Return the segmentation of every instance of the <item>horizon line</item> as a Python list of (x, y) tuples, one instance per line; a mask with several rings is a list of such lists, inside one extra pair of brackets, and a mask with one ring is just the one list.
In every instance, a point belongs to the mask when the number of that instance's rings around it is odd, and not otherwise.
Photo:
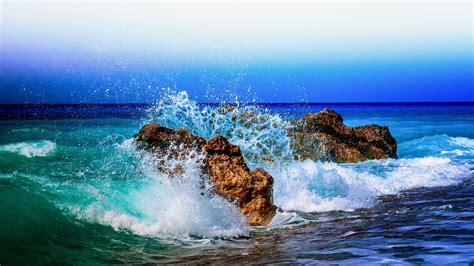
[[(444, 101), (440, 102), (436, 101), (415, 101), (411, 102), (405, 101), (390, 102), (386, 102), (382, 101), (383, 102), (240, 102), (237, 103), (233, 102), (197, 102), (197, 104), (202, 105), (218, 105), (222, 104), (231, 105), (348, 105), (352, 104), (354, 105), (373, 104), (377, 105), (402, 104), (416, 105), (427, 104), (458, 105), (466, 104), (470, 105), (474, 105), (474, 101)], [(10, 107), (33, 106), (146, 106), (153, 105), (156, 103), (0, 103), (0, 107)]]

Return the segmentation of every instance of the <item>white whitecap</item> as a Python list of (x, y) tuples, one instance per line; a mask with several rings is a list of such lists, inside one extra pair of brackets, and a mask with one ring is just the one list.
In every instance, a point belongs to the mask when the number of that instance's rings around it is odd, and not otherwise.
[(469, 138), (461, 137), (454, 137), (446, 135), (434, 135), (432, 136), (427, 136), (417, 139), (400, 143), (398, 147), (399, 149), (399, 155), (402, 157), (407, 157), (411, 158), (415, 157), (438, 156), (446, 157), (454, 159), (474, 159), (474, 140)]
[(202, 187), (202, 180), (199, 169), (199, 156), (191, 157), (185, 161), (174, 162), (171, 160), (166, 163), (183, 163), (185, 175), (177, 177), (171, 177), (156, 170), (153, 157), (147, 152), (137, 149), (133, 139), (129, 139), (117, 145), (118, 151), (122, 151), (139, 158), (140, 166), (140, 176), (136, 176), (130, 182), (124, 181), (102, 179), (95, 182), (90, 182), (86, 185), (82, 183), (69, 183), (74, 187), (69, 191), (79, 191), (84, 202), (61, 204), (59, 205), (79, 218), (92, 222), (110, 226), (116, 230), (126, 230), (138, 235), (152, 236), (166, 239), (195, 240), (194, 236), (200, 238), (227, 237), (234, 237), (248, 234), (249, 228), (244, 217), (234, 204), (217, 195), (209, 196), (209, 187)]
[(55, 152), (57, 147), (56, 143), (48, 140), (41, 140), (37, 141), (30, 141), (15, 143), (8, 144), (0, 146), (0, 151), (7, 152), (15, 153), (29, 158), (36, 157), (45, 157), (50, 155)]
[(422, 187), (431, 187), (452, 185), (458, 183), (471, 172), (469, 165), (461, 165), (453, 163), (451, 159), (439, 157), (426, 157), (421, 158), (373, 161), (356, 164), (343, 164), (316, 162), (309, 160), (302, 162), (294, 162), (283, 168), (269, 170), (275, 179), (274, 196), (276, 205), (287, 211), (320, 212), (336, 210), (351, 210), (370, 207), (378, 196), (396, 194), (405, 190)]

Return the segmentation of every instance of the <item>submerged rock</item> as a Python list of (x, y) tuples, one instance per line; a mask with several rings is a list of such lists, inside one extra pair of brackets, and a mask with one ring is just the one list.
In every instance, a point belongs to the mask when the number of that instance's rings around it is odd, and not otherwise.
[(179, 160), (191, 156), (196, 156), (195, 152), (201, 153), (204, 157), (202, 172), (208, 175), (214, 186), (215, 192), (233, 202), (239, 207), (250, 225), (264, 225), (269, 223), (275, 214), (275, 209), (272, 199), (273, 178), (263, 168), (257, 168), (251, 171), (245, 162), (239, 147), (230, 143), (222, 136), (217, 136), (207, 141), (199, 136), (195, 136), (186, 129), (169, 129), (153, 122), (143, 126), (141, 130), (134, 136), (140, 145), (151, 152), (159, 159), (157, 165), (159, 170), (172, 174), (181, 174), (183, 167), (178, 164), (171, 168), (165, 163), (171, 159)]
[(317, 113), (308, 114), (303, 118), (291, 121), (291, 126), (288, 130), (291, 141), (290, 146), (296, 158), (302, 160), (307, 159), (348, 163), (376, 159), (397, 158), (397, 143), (386, 126), (370, 125), (366, 126), (352, 127), (344, 125), (342, 116), (331, 110), (325, 109)]

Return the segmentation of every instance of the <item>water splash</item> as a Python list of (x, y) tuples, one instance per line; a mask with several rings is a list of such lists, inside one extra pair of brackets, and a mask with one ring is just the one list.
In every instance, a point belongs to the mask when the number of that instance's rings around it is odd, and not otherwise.
[[(193, 241), (201, 238), (232, 237), (248, 235), (249, 230), (245, 219), (236, 206), (216, 194), (210, 197), (211, 184), (204, 184), (199, 167), (202, 160), (197, 156), (190, 156), (184, 161), (169, 161), (170, 166), (178, 163), (184, 167), (182, 176), (178, 178), (160, 172), (156, 169), (155, 158), (151, 154), (137, 148), (133, 140), (129, 139), (116, 146), (115, 153), (139, 158), (139, 168), (131, 179), (111, 179), (103, 178), (95, 180), (90, 180), (86, 183), (74, 182), (58, 184), (58, 189), (69, 194), (65, 195), (68, 201), (58, 201), (59, 206), (79, 219), (110, 226), (119, 231), (128, 231), (138, 235), (158, 237), (162, 239), (176, 239)], [(109, 164), (108, 171), (125, 161), (121, 159)]]
[(289, 145), (290, 142), (286, 132), (288, 126), (286, 121), (277, 114), (270, 114), (268, 111), (253, 105), (242, 105), (236, 102), (232, 105), (228, 105), (224, 103), (216, 106), (203, 106), (190, 99), (186, 91), (175, 93), (170, 90), (160, 101), (148, 109), (146, 123), (153, 122), (157, 122), (166, 127), (173, 128), (185, 128), (189, 130), (194, 134), (209, 139), (217, 135), (221, 135), (227, 138), (230, 142), (239, 146), (242, 150), (244, 155), (251, 167), (263, 164), (266, 165), (271, 164), (276, 165), (287, 161), (293, 157)]
[[(157, 103), (149, 109), (143, 123), (158, 122), (167, 127), (176, 128), (185, 127), (195, 134), (208, 139), (218, 134), (226, 137), (231, 142), (240, 146), (250, 168), (263, 167), (274, 177), (274, 202), (280, 210), (269, 227), (279, 227), (305, 223), (305, 216), (300, 212), (320, 212), (336, 210), (351, 210), (373, 206), (379, 196), (399, 193), (404, 190), (421, 187), (445, 186), (458, 183), (471, 172), (470, 165), (462, 161), (472, 150), (472, 139), (434, 136), (400, 144), (401, 158), (350, 164), (325, 163), (308, 160), (301, 162), (293, 160), (286, 131), (288, 124), (282, 117), (257, 106), (240, 104), (201, 105), (190, 99), (186, 92), (167, 94)], [(219, 196), (209, 197), (210, 184), (202, 187), (202, 177), (198, 170), (200, 164), (199, 157), (191, 157), (180, 164), (185, 167), (184, 174), (178, 179), (156, 171), (154, 159), (147, 152), (136, 149), (134, 141), (128, 138), (139, 128), (130, 127), (126, 130), (114, 131), (109, 128), (98, 128), (94, 125), (63, 132), (67, 140), (83, 138), (86, 134), (92, 140), (102, 139), (79, 149), (75, 145), (61, 147), (61, 154), (65, 154), (47, 166), (47, 171), (38, 171), (38, 175), (53, 172), (65, 179), (49, 176), (34, 177), (18, 173), (12, 174), (13, 178), (18, 174), (19, 178), (33, 180), (41, 186), (40, 191), (48, 191), (45, 196), (67, 214), (86, 222), (106, 225), (120, 232), (124, 231), (137, 235), (153, 236), (161, 239), (190, 240), (234, 237), (248, 234), (253, 230), (246, 225), (245, 218), (234, 205)], [(30, 152), (35, 146), (30, 143), (26, 152), (19, 148), (21, 143), (2, 145), (3, 149), (26, 156), (51, 155), (55, 149), (49, 149), (51, 142), (43, 145), (37, 145), (37, 152)], [(39, 167), (45, 167), (44, 163), (37, 159)], [(169, 167), (178, 162), (166, 161)], [(462, 152), (462, 156), (455, 155), (457, 150)], [(34, 165), (28, 162), (27, 168)]]
[[(351, 210), (371, 206), (378, 196), (398, 193), (404, 190), (420, 187), (446, 186), (458, 183), (470, 173), (469, 166), (455, 163), (441, 152), (432, 157), (433, 151), (418, 153), (419, 157), (396, 160), (391, 159), (365, 162), (356, 164), (343, 164), (316, 162), (309, 160), (303, 162), (293, 161), (293, 156), (289, 146), (289, 139), (286, 133), (288, 123), (278, 116), (258, 107), (238, 104), (234, 105), (200, 106), (189, 98), (186, 92), (173, 93), (171, 92), (149, 110), (147, 122), (158, 122), (165, 126), (175, 128), (185, 127), (197, 135), (209, 138), (217, 134), (227, 137), (231, 142), (240, 146), (247, 161), (251, 167), (264, 167), (275, 178), (274, 199), (277, 206), (287, 211), (317, 212), (335, 210)], [(448, 139), (448, 145), (441, 146), (449, 150), (453, 141), (459, 145), (470, 145), (470, 141), (462, 138)], [(415, 147), (426, 147), (418, 143)], [(419, 140), (423, 143), (427, 140)]]

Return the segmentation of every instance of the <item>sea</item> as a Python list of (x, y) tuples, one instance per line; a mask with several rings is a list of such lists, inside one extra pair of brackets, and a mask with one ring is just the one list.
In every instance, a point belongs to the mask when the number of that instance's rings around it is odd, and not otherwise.
[[(259, 263), (348, 264), (384, 263), (389, 264), (448, 264), (473, 265), (474, 258), (474, 103), (231, 103), (235, 109), (256, 114), (260, 118), (255, 122), (241, 124), (232, 112), (222, 112), (222, 103), (197, 103), (185, 91), (164, 96), (154, 104), (86, 104), (0, 105), (0, 264), (65, 263), (70, 264), (163, 263), (229, 263), (236, 264)], [(243, 216), (233, 204), (218, 196), (202, 193), (201, 174), (197, 171), (199, 160), (186, 161), (185, 174), (177, 179), (157, 171), (150, 154), (136, 147), (133, 137), (144, 123), (155, 122), (171, 128), (185, 128), (207, 139), (219, 134), (241, 147), (249, 168), (264, 167), (274, 177), (273, 198), (278, 212), (268, 226), (248, 227)], [(308, 160), (294, 161), (286, 131), (287, 121), (324, 108), (335, 110), (343, 116), (345, 124), (352, 126), (372, 124), (387, 125), (398, 142), (398, 158), (341, 164)]]

